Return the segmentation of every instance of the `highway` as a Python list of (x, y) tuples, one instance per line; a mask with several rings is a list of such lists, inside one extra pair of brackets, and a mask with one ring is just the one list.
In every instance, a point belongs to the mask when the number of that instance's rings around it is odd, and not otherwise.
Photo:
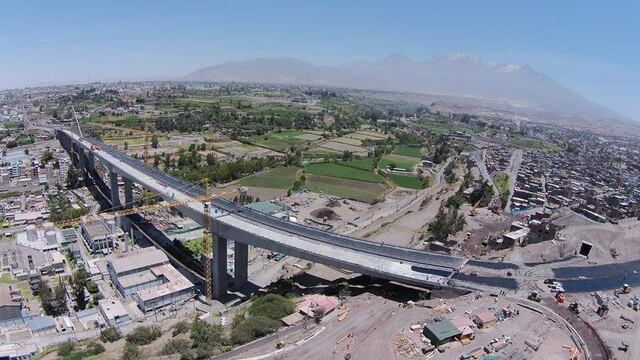
[[(221, 235), (231, 240), (247, 243), (258, 247), (281, 252), (300, 258), (373, 276), (415, 285), (446, 287), (451, 277), (462, 269), (467, 260), (465, 258), (376, 243), (327, 232), (282, 220), (256, 212), (222, 199), (216, 199), (210, 214)], [(115, 149), (94, 139), (81, 138), (70, 131), (58, 129), (57, 134), (59, 139), (67, 137), (87, 152), (91, 152), (106, 167), (156, 193), (165, 199), (190, 200), (204, 193), (202, 189), (170, 176), (142, 163)], [(203, 206), (200, 202), (191, 202), (181, 208), (185, 214), (202, 223), (204, 211)]]

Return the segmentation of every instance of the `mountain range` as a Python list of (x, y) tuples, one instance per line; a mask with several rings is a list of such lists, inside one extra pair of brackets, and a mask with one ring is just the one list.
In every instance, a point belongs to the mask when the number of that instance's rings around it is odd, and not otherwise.
[(445, 55), (416, 62), (401, 54), (392, 54), (381, 59), (371, 62), (362, 61), (348, 64), (332, 66), (317, 65), (294, 58), (259, 58), (246, 61), (230, 61), (219, 65), (198, 69), (185, 76), (185, 80), (206, 81), (227, 81), (339, 87), (376, 90), (406, 92), (464, 98), (505, 110), (527, 114), (541, 114), (550, 113), (567, 117), (578, 117), (592, 120), (596, 119), (628, 124), (631, 120), (605, 107), (592, 102), (547, 76), (534, 70), (530, 66), (511, 63), (487, 63), (465, 54)]

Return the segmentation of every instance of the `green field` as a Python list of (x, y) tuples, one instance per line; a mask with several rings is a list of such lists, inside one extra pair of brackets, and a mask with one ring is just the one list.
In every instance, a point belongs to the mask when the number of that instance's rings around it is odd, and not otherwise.
[(408, 175), (397, 174), (391, 173), (387, 173), (388, 178), (399, 187), (407, 188), (412, 189), (423, 189), (423, 182), (416, 177)]
[(140, 130), (141, 129), (140, 125), (143, 118), (137, 115), (124, 115), (120, 116), (101, 116), (88, 119), (90, 123), (97, 124), (110, 124), (118, 127), (122, 127), (136, 129)]
[(542, 140), (527, 137), (523, 137), (518, 135), (510, 135), (510, 142), (517, 146), (540, 150), (551, 151), (561, 151), (562, 149), (561, 147), (555, 144)]
[(509, 176), (507, 173), (503, 172), (499, 172), (493, 176), (493, 181), (496, 187), (501, 194), (509, 192)]
[(417, 147), (407, 146), (399, 146), (394, 149), (394, 150), (392, 154), (406, 156), (410, 157), (421, 158), (421, 148)]
[(339, 163), (342, 165), (355, 168), (363, 170), (370, 172), (373, 170), (374, 166), (374, 159), (370, 158), (363, 158), (365, 159), (360, 159), (347, 161)]
[(381, 199), (387, 190), (383, 184), (377, 183), (359, 181), (309, 174), (304, 187), (310, 191), (318, 193), (322, 192), (328, 194), (340, 197), (364, 202), (368, 203), (372, 203), (379, 199)]
[(318, 175), (355, 180), (359, 181), (376, 183), (381, 182), (384, 180), (382, 176), (373, 172), (364, 170), (354, 167), (346, 166), (339, 163), (315, 163), (307, 165), (306, 169), (308, 173)]
[(383, 169), (387, 168), (390, 164), (394, 163), (397, 168), (410, 169), (412, 168), (420, 162), (419, 158), (412, 157), (401, 155), (390, 154), (383, 156), (377, 168)]
[[(123, 135), (121, 136), (106, 136), (102, 138), (102, 141), (110, 145), (124, 145), (125, 140), (129, 146), (144, 145), (144, 135), (135, 135), (131, 136)], [(165, 142), (169, 139), (164, 135), (157, 135), (158, 142), (161, 143)], [(151, 139), (152, 135), (148, 135), (148, 139), (149, 147), (151, 143)]]
[(428, 121), (420, 124), (420, 126), (431, 132), (436, 135), (444, 135), (456, 132), (457, 131), (461, 131), (467, 134), (472, 134), (477, 132), (478, 128), (474, 126), (466, 124), (452, 123), (448, 123), (433, 121)]
[(296, 167), (280, 167), (257, 173), (243, 178), (239, 180), (239, 183), (244, 186), (269, 188), (282, 189), (286, 189), (292, 186), (297, 179), (297, 175), (300, 169)]

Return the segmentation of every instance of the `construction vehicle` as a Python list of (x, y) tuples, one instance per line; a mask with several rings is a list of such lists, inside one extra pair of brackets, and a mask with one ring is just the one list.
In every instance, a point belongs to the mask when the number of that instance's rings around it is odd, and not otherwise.
[(627, 342), (623, 341), (622, 341), (620, 346), (618, 348), (619, 351), (628, 352), (630, 346)]
[(573, 302), (575, 303), (571, 303), (568, 307), (569, 310), (576, 315), (579, 315), (581, 311), (577, 302)]
[(481, 199), (479, 200), (478, 200), (471, 210), (469, 212), (469, 216), (476, 216), (478, 211), (477, 209), (482, 199)]
[(542, 299), (536, 291), (532, 291), (527, 298), (529, 300), (537, 302), (541, 302)]

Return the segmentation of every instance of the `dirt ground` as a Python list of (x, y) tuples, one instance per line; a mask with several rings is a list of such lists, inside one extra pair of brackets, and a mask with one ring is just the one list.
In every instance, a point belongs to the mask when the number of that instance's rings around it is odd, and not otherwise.
[[(290, 350), (275, 357), (281, 359), (342, 359), (349, 353), (352, 359), (424, 359), (420, 349), (426, 347), (420, 338), (420, 330), (411, 330), (410, 325), (428, 323), (438, 319), (452, 319), (456, 317), (469, 317), (482, 311), (498, 311), (507, 307), (519, 314), (499, 322), (493, 327), (486, 329), (475, 329), (475, 338), (465, 345), (457, 341), (442, 345), (443, 353), (436, 352), (436, 359), (459, 359), (461, 355), (487, 345), (495, 339), (509, 339), (506, 347), (495, 354), (501, 356), (521, 349), (527, 358), (536, 359), (567, 359), (569, 352), (563, 345), (572, 345), (571, 336), (564, 326), (538, 313), (519, 306), (506, 298), (481, 297), (477, 298), (472, 294), (451, 299), (437, 298), (420, 302), (418, 306), (404, 306), (402, 302), (365, 293), (351, 298), (344, 303), (339, 313), (348, 312), (346, 320), (339, 322), (334, 314), (327, 315), (319, 328), (298, 334), (277, 339), (290, 346)], [(275, 340), (249, 350), (241, 356), (245, 358), (275, 351)], [(524, 343), (531, 334), (544, 339), (538, 351), (531, 350)]]

